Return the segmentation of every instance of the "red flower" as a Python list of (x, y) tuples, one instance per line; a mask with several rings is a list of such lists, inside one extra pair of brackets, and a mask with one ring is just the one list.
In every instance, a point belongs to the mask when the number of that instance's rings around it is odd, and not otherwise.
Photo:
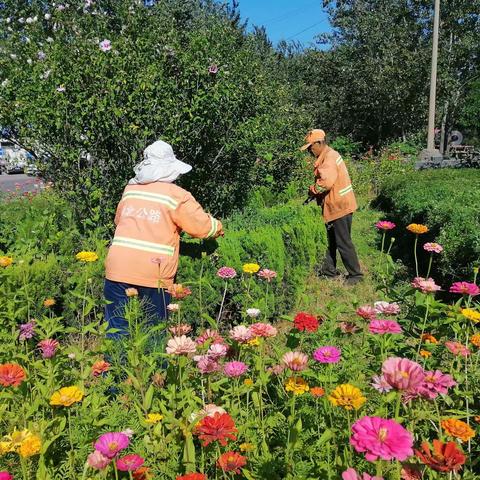
[(17, 364), (8, 363), (0, 365), (0, 385), (5, 387), (12, 386), (17, 387), (25, 380), (26, 376), (25, 372), (21, 366)]
[(425, 464), (434, 470), (442, 472), (458, 472), (462, 467), (466, 460), (465, 456), (458, 448), (455, 442), (449, 442), (445, 443), (437, 439), (433, 441), (433, 455), (430, 450), (430, 445), (426, 442), (422, 442), (421, 446), (422, 450), (415, 450), (416, 456)]
[(228, 451), (220, 456), (217, 462), (217, 466), (223, 470), (223, 471), (228, 472), (232, 471), (238, 474), (240, 473), (240, 468), (246, 465), (247, 462), (245, 457), (237, 453), (232, 451)]
[(235, 423), (228, 413), (221, 413), (216, 412), (213, 416), (207, 416), (202, 419), (194, 432), (197, 433), (202, 441), (202, 445), (205, 447), (216, 440), (223, 446), (227, 445), (228, 439), (235, 440), (237, 436), (233, 435), (239, 431), (235, 427)]
[(176, 480), (207, 480), (207, 476), (205, 474), (199, 473), (188, 473), (188, 474), (176, 477)]
[(318, 330), (319, 324), (318, 318), (312, 315), (303, 312), (299, 312), (294, 319), (294, 326), (297, 330), (302, 331), (315, 332)]

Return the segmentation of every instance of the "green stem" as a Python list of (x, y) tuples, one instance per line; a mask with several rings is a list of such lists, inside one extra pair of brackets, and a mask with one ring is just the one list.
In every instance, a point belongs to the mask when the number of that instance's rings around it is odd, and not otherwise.
[(417, 249), (418, 239), (418, 235), (417, 233), (415, 237), (414, 248), (414, 257), (415, 261), (416, 277), (420, 276), (419, 275), (418, 266)]
[(430, 300), (430, 296), (431, 295), (427, 294), (426, 301), (426, 307), (424, 319), (421, 332), (420, 339), (417, 351), (417, 352), (416, 358), (418, 362), (419, 353), (422, 345), (422, 338), (425, 331), (427, 319), (428, 319)]
[(430, 273), (432, 265), (433, 259), (433, 253), (431, 253), (430, 257), (429, 262), (426, 278), (429, 278)]
[(401, 392), (397, 392), (397, 399), (395, 409), (395, 419), (398, 423), (400, 416), (400, 411), (402, 396)]
[(224, 290), (219, 312), (217, 318), (217, 329), (219, 329), (219, 326), (222, 313), (226, 296), (227, 290), (227, 281), (225, 281)]

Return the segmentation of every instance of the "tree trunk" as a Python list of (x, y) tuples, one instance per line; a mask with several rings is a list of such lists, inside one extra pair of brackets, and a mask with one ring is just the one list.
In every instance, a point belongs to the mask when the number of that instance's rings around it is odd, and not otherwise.
[(445, 152), (446, 140), (446, 127), (448, 114), (449, 104), (449, 100), (448, 98), (445, 102), (443, 112), (441, 127), (440, 143), (439, 147), (440, 153), (443, 155)]

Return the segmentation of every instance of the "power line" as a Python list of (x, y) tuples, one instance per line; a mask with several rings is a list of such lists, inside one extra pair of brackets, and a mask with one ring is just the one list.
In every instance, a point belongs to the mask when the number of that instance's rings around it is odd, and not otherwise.
[(289, 37), (285, 40), (287, 41), (309, 30), (323, 23), (329, 19), (324, 19), (304, 29)]

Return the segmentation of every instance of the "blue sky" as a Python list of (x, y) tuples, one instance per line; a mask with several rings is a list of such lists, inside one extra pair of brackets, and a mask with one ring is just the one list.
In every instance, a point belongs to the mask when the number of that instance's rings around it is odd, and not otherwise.
[(249, 27), (253, 24), (261, 26), (265, 26), (269, 37), (275, 45), (282, 39), (299, 41), (307, 45), (314, 40), (314, 36), (323, 32), (329, 31), (329, 24), (327, 16), (322, 7), (322, 0), (239, 0), (239, 7), (243, 19), (249, 19)]

